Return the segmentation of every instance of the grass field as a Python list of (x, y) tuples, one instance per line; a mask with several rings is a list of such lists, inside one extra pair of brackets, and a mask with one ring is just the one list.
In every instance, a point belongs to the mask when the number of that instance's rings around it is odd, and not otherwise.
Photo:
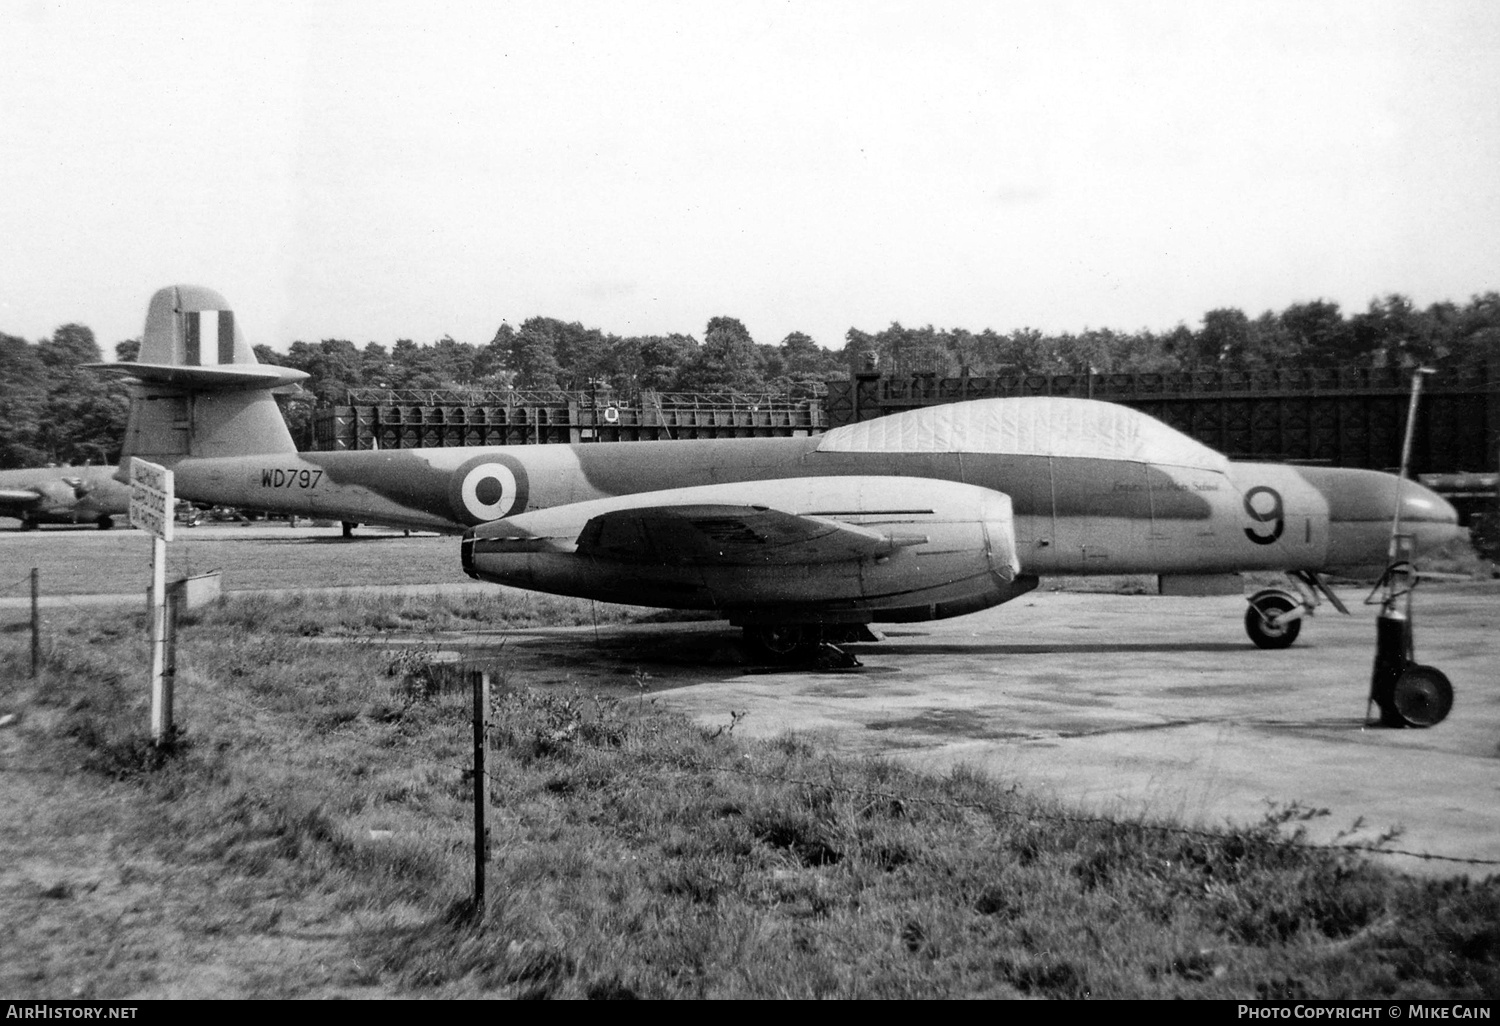
[[(221, 570), (225, 590), (309, 587), (337, 587), (400, 584), (414, 585), (471, 583), (460, 568), (458, 537), (427, 534), (406, 535), (386, 529), (360, 527), (354, 540), (344, 540), (338, 528), (291, 529), (285, 526), (258, 525), (179, 529), (168, 547), (168, 578)], [(45, 595), (141, 593), (149, 586), (152, 552), (150, 536), (127, 528), (102, 533), (93, 527), (47, 527), (31, 532), (0, 530), (0, 588), (27, 577), (32, 567), (39, 568)]]
[(11, 998), (438, 996), (565, 997), (1185, 997), (1189, 998), (1490, 997), (1500, 994), (1500, 881), (1413, 880), (1333, 851), (1284, 843), (1316, 809), (1279, 808), (1254, 828), (1216, 833), (1149, 821), (1091, 819), (965, 771), (930, 779), (882, 762), (833, 759), (796, 735), (759, 743), (734, 737), (733, 722), (709, 731), (657, 710), (642, 677), (584, 694), (565, 686), (541, 687), (500, 663), (489, 757), (491, 844), (486, 907), (473, 909), (469, 698), (438, 664), (328, 637), (475, 623), (589, 622), (589, 603), (526, 608), (465, 596), (418, 603), (378, 595), (329, 601), (253, 596), (191, 618), (184, 628), (178, 717), (188, 732), (161, 749), (145, 741), (144, 618), (137, 610), (52, 612), (41, 678), (28, 679), (29, 638), (15, 621), (0, 637), (0, 753), (0, 919), (0, 992)]

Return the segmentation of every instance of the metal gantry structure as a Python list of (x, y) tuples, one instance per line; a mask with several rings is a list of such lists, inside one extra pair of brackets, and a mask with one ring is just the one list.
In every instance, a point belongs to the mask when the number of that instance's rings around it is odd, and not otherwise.
[(618, 398), (607, 390), (478, 390), (444, 389), (400, 390), (359, 389), (348, 392), (345, 403), (319, 407), (314, 413), (314, 439), (317, 449), (386, 449), (472, 445), (495, 445), (811, 435), (827, 429), (821, 394), (800, 395), (768, 392), (660, 392), (644, 390)]
[[(992, 397), (1048, 395), (1099, 399), (1122, 403), (1153, 416), (1232, 458), (1286, 461), (1389, 470), (1399, 467), (1411, 371), (1403, 368), (1296, 368), (1253, 372), (1218, 371), (1145, 374), (1092, 374), (972, 376), (945, 378), (929, 375), (894, 378), (859, 372), (848, 381), (830, 382), (825, 403), (830, 428), (937, 403)], [(1489, 365), (1431, 376), (1415, 427), (1412, 469), (1420, 473), (1493, 472), (1500, 461), (1500, 360), (1497, 356)]]
[[(949, 378), (927, 373), (896, 378), (869, 370), (798, 393), (612, 391), (604, 387), (579, 390), (352, 389), (340, 403), (315, 409), (312, 446), (320, 450), (797, 436), (934, 404), (1003, 396), (1058, 395), (1110, 400), (1136, 408), (1233, 457), (1391, 470), (1399, 466), (1410, 370), (1402, 368), (1303, 368), (1252, 371), (1208, 371), (1147, 374), (967, 375)], [(1459, 509), (1465, 513), (1492, 505), (1500, 462), (1500, 355), (1486, 365), (1432, 375), (1414, 431), (1411, 471), (1424, 475), (1467, 475)]]

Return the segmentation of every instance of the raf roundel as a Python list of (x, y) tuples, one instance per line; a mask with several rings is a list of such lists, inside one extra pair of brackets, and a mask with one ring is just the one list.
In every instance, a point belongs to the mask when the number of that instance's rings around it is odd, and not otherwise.
[(457, 509), (472, 523), (482, 523), (502, 518), (525, 509), (525, 475), (517, 463), (509, 457), (487, 455), (470, 461), (460, 468), (454, 477), (456, 495), (452, 495)]

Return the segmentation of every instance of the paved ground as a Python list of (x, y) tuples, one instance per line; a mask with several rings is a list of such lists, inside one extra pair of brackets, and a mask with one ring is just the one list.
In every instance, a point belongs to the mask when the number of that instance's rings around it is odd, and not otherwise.
[[(1420, 873), (1500, 873), (1500, 587), (1483, 584), (1433, 588), (1417, 595), (1416, 654), (1451, 677), (1457, 696), (1452, 715), (1428, 730), (1390, 730), (1365, 721), (1376, 610), (1358, 605), (1365, 591), (1343, 592), (1353, 617), (1327, 611), (1308, 623), (1297, 645), (1280, 653), (1257, 650), (1243, 636), (1241, 599), (1033, 593), (1007, 606), (961, 619), (893, 628), (883, 643), (852, 646), (865, 666), (835, 673), (746, 668), (735, 632), (712, 623), (510, 632), (503, 657), (511, 683), (616, 687), (629, 694), (642, 673), (657, 701), (709, 725), (730, 724), (732, 711), (746, 713), (735, 729), (739, 735), (773, 736), (788, 730), (821, 734), (844, 753), (891, 756), (937, 772), (965, 763), (1092, 810), (1212, 825), (1259, 820), (1272, 805), (1296, 804), (1329, 812), (1307, 824), (1312, 839), (1369, 843), (1393, 828), (1401, 831), (1391, 848), (1494, 862), (1483, 866), (1385, 855), (1384, 863)], [(501, 639), (467, 639), (474, 657)]]

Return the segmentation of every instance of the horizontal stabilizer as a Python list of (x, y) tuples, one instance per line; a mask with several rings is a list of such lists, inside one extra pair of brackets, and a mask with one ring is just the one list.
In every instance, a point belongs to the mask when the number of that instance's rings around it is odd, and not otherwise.
[(207, 390), (245, 388), (260, 388), (269, 389), (302, 381), (308, 377), (307, 372), (266, 364), (233, 364), (214, 366), (192, 366), (133, 363), (100, 363), (86, 366), (107, 372), (135, 378), (142, 381), (193, 390)]

